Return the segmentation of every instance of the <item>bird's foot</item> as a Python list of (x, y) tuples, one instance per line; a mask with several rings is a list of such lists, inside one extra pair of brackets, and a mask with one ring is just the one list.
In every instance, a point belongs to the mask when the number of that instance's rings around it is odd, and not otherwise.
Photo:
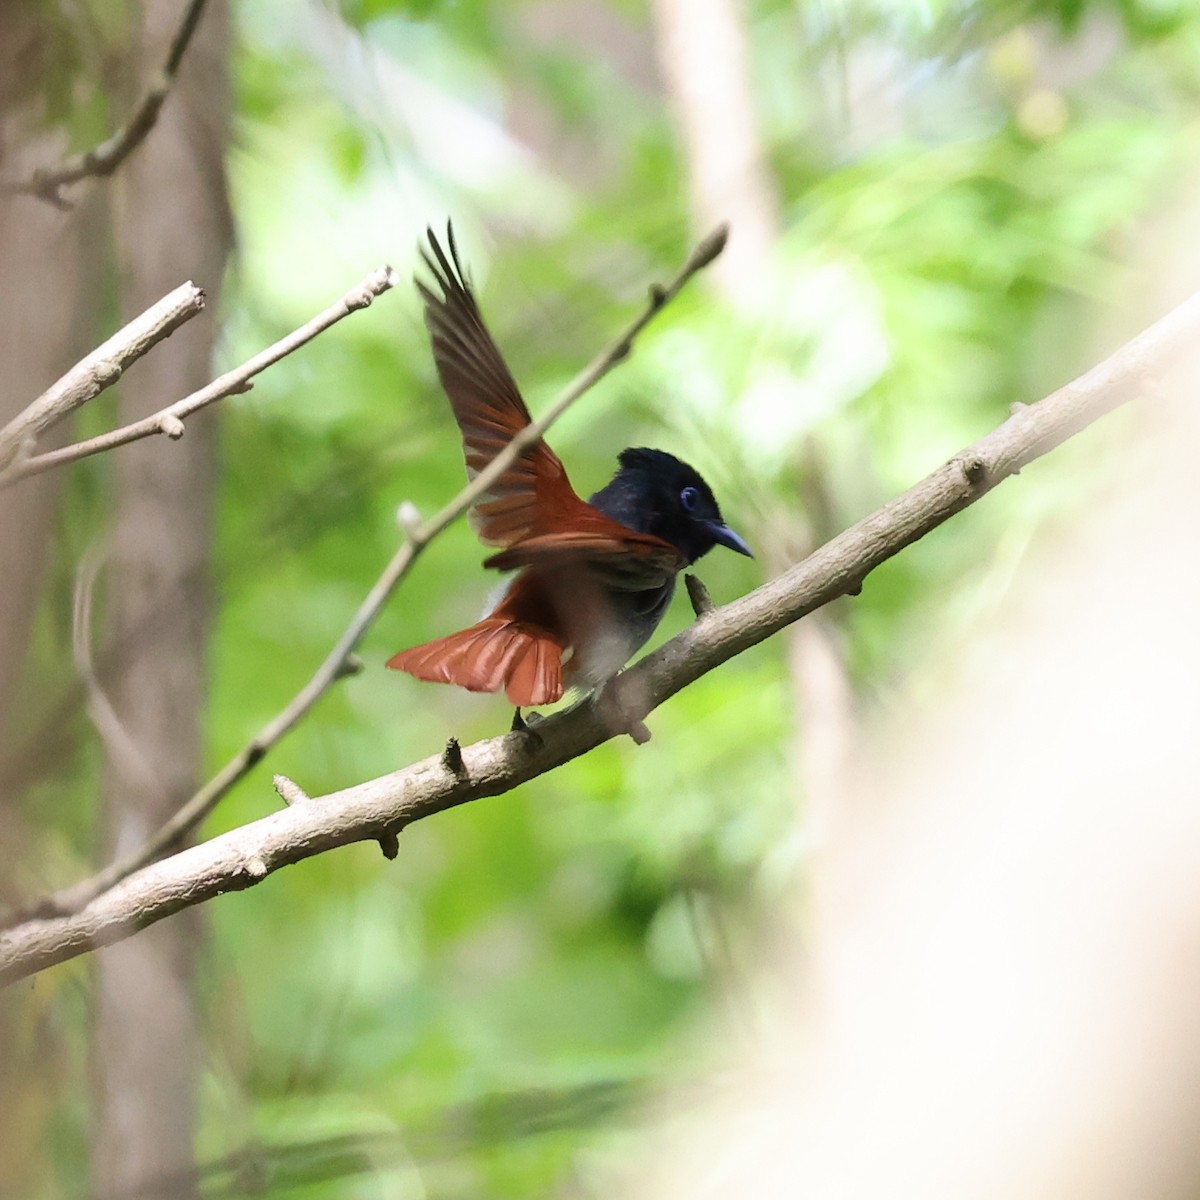
[(525, 735), (533, 749), (540, 749), (543, 744), (543, 739), (537, 727), (543, 723), (545, 719), (538, 713), (532, 710), (523, 716), (520, 707), (516, 707), (511, 726), (511, 731), (521, 733)]
[(467, 773), (460, 743), (457, 738), (452, 736), (448, 740), (441, 756), (443, 764), (450, 773), (456, 777), (465, 778)]

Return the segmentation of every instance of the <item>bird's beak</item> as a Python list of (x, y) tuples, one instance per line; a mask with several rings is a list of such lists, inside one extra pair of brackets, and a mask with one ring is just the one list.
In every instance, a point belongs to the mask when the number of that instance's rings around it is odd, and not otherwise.
[(753, 558), (753, 553), (744, 540), (735, 532), (726, 525), (713, 521), (706, 523), (711, 535), (717, 543), (745, 556)]

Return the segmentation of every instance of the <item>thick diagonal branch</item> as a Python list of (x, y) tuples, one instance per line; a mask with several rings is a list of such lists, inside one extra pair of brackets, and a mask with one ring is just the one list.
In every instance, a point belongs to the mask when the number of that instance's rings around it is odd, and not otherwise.
[(517, 732), (464, 747), (455, 770), (440, 753), (405, 769), (280, 811), (141, 869), (70, 917), (27, 921), (0, 934), (0, 984), (8, 983), (107, 943), (120, 940), (178, 910), (258, 883), (277, 869), (342, 845), (394, 835), (412, 822), (466, 802), (506, 792), (589, 751), (622, 731), (604, 720), (605, 712), (618, 711), (625, 721), (636, 720), (704, 674), (837, 597), (855, 592), (873, 569), (980, 498), (993, 487), (1133, 396), (1141, 382), (1178, 352), (1194, 345), (1200, 326), (1200, 295), (1193, 297), (1091, 371), (1036, 404), (1022, 408), (997, 429), (779, 577), (733, 603), (712, 611), (614, 681), (604, 704), (578, 706), (544, 721), (535, 740)]

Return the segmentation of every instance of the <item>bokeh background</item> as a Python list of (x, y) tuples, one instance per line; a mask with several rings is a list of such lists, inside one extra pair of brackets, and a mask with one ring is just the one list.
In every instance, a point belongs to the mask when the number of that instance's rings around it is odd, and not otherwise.
[[(10, 416), (127, 316), (189, 276), (209, 290), (211, 309), (78, 417), (80, 436), (169, 400), (286, 334), (386, 260), (408, 279), (423, 230), (452, 218), (485, 314), (534, 412), (543, 408), (719, 221), (732, 223), (728, 252), (660, 316), (627, 363), (568, 413), (550, 439), (584, 495), (605, 483), (623, 446), (660, 445), (698, 466), (758, 558), (715, 553), (698, 570), (719, 603), (749, 590), (1116, 346), (1198, 284), (1200, 14), (1186, 0), (963, 0), (957, 3), (766, 0), (211, 0), (159, 128), (116, 178), (80, 185), (67, 212), (26, 196), (0, 199), (0, 327)], [(962, 733), (937, 724), (976, 680), (1011, 679), (1026, 703), (1057, 678), (1040, 642), (1022, 659), (995, 630), (1014, 607), (1034, 626), (1046, 610), (1072, 630), (1080, 613), (1046, 582), (1116, 485), (1134, 494), (1160, 472), (1133, 412), (1116, 414), (872, 574), (864, 590), (708, 675), (651, 717), (652, 743), (615, 742), (509, 795), (451, 811), (406, 830), (393, 864), (372, 843), (327, 853), (98, 955), (58, 967), (0, 997), (0, 1194), (16, 1196), (602, 1197), (645, 1184), (660, 1138), (771, 1047), (829, 954), (822, 917), (847, 898), (869, 905), (875, 870), (828, 870), (891, 782), (863, 764), (899, 750), (945, 766)], [(398, 544), (401, 503), (431, 514), (461, 486), (459, 441), (434, 373), (414, 288), (404, 283), (229, 398), (179, 442), (118, 451), (0, 496), (0, 898), (10, 907), (82, 877), (153, 825), (284, 706), (321, 660)], [(507, 727), (507, 706), (384, 671), (391, 652), (474, 621), (493, 583), (461, 521), (430, 548), (363, 643), (363, 672), (338, 683), (204, 826), (208, 836), (273, 810), (272, 769), (316, 796)], [(121, 121), (180, 19), (181, 3), (36, 0), (0, 14), (0, 168), (13, 170), (92, 143)], [(107, 695), (145, 750), (123, 760), (96, 720), (72, 645), (73, 600), (82, 561), (100, 563), (92, 646)], [(885, 1172), (854, 1182), (834, 1168), (808, 1179), (809, 1195), (909, 1194)], [(754, 1140), (739, 1159), (678, 1193), (753, 1194)], [(867, 1072), (845, 1106), (899, 1138), (905, 1106), (857, 1107), (880, 1081)], [(993, 833), (957, 828), (921, 851), (942, 864)], [(771, 1101), (766, 1088), (717, 1125), (691, 1164)], [(1041, 1177), (1007, 1195), (1109, 1195)], [(1007, 760), (993, 745), (956, 776), (987, 781)], [(1188, 528), (1172, 546), (1181, 587), (1195, 575)], [(1140, 604), (1151, 567), (1104, 593)], [(1097, 1044), (1120, 1040), (1122, 1013), (1098, 1025)], [(691, 618), (678, 599), (658, 640)], [(769, 1194), (799, 1194), (802, 1165)], [(1177, 1195), (1195, 1195), (1200, 1173), (1182, 1172)], [(1121, 526), (1139, 545), (1154, 517)], [(959, 803), (986, 805), (988, 789), (969, 786)], [(990, 896), (1022, 896), (1018, 874)]]

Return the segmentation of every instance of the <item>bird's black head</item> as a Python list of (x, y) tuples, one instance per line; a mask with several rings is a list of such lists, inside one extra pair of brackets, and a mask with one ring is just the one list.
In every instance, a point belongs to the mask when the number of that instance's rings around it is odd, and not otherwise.
[(625, 449), (619, 456), (620, 469), (608, 485), (591, 497), (590, 503), (607, 515), (636, 531), (656, 535), (678, 548), (693, 563), (718, 543), (752, 558), (752, 553), (744, 541), (724, 524), (718, 505), (708, 485), (692, 467), (666, 452), (645, 448)]

